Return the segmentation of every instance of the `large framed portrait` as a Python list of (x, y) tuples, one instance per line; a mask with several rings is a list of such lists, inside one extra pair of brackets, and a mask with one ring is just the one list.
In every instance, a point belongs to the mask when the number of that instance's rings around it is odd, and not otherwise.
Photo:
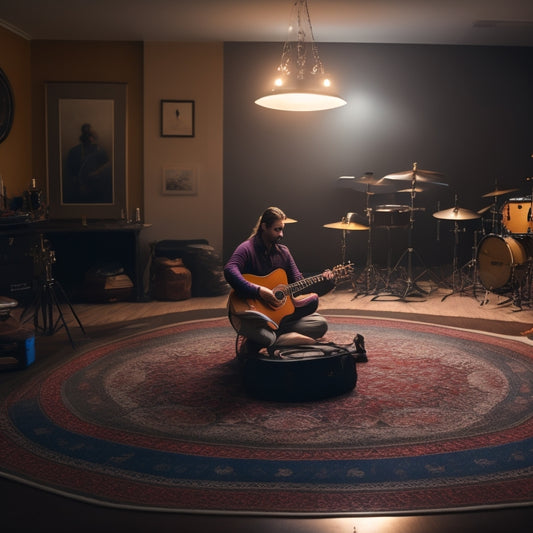
[(127, 85), (120, 83), (59, 83), (46, 83), (46, 117), (48, 168), (48, 195), (51, 218), (72, 219), (83, 217), (94, 219), (119, 219), (126, 206), (126, 110)]

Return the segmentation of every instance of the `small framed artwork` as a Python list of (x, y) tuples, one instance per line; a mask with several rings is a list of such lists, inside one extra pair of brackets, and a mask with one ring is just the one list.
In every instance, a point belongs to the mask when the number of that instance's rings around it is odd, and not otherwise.
[(162, 185), (162, 194), (167, 195), (197, 195), (197, 178), (195, 169), (191, 168), (163, 168)]
[(194, 137), (195, 133), (195, 102), (191, 100), (161, 100), (161, 137)]

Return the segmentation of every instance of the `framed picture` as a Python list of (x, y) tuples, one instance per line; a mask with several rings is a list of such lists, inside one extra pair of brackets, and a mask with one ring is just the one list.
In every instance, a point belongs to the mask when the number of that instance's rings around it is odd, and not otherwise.
[(126, 206), (126, 85), (118, 83), (67, 83), (46, 83), (46, 121), (48, 164), (48, 195), (51, 218), (75, 219), (82, 216), (95, 219), (119, 219)]
[(162, 185), (162, 194), (167, 195), (197, 195), (197, 181), (195, 169), (189, 168), (163, 168)]
[(161, 100), (161, 137), (194, 137), (195, 133), (195, 102), (191, 100)]

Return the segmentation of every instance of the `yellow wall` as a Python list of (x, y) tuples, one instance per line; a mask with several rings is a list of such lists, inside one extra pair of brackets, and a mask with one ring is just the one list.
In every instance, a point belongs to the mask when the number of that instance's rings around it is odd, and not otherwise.
[(0, 170), (7, 192), (8, 197), (18, 196), (29, 186), (32, 176), (32, 134), (31, 91), (30, 42), (1, 27), (0, 26), (0, 66), (8, 78), (13, 90), (15, 107), (13, 125), (8, 137), (0, 145)]
[(142, 205), (143, 189), (143, 149), (142, 145), (143, 115), (142, 111), (143, 63), (143, 43), (56, 41), (31, 41), (32, 100), (33, 106), (33, 151), (34, 175), (39, 178), (46, 176), (45, 82), (108, 82), (127, 83), (127, 159), (126, 166), (127, 198), (128, 210)]
[[(144, 84), (145, 220), (153, 225), (140, 236), (150, 242), (166, 239), (190, 239), (205, 238), (220, 254), (222, 249), (223, 99), (223, 43), (171, 43), (151, 42), (144, 45)], [(191, 138), (160, 137), (160, 100), (193, 100), (195, 104), (195, 136)], [(171, 196), (161, 194), (163, 168), (191, 168), (196, 171), (198, 191), (195, 196)]]

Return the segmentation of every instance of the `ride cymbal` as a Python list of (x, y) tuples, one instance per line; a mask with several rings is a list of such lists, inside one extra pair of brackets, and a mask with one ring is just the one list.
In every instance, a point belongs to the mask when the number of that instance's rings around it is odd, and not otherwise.
[(480, 218), (479, 214), (473, 211), (466, 209), (458, 207), (454, 207), (449, 209), (440, 211), (433, 214), (433, 218), (434, 217), (438, 219), (451, 220), (471, 220)]

